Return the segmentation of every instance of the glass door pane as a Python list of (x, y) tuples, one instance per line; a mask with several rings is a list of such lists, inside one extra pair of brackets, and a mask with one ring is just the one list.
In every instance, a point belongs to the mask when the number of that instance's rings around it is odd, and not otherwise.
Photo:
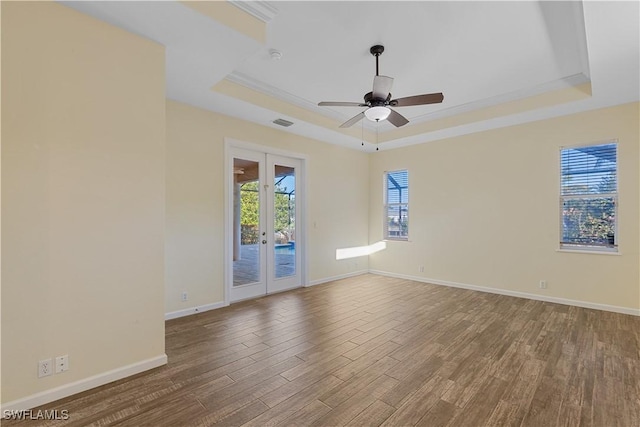
[(273, 220), (274, 228), (274, 255), (275, 279), (296, 275), (296, 248), (295, 244), (296, 230), (296, 179), (294, 167), (274, 164), (273, 210), (274, 216)]
[(261, 281), (261, 253), (263, 236), (260, 235), (260, 211), (261, 207), (260, 186), (260, 162), (243, 159), (233, 158), (234, 195), (233, 260), (233, 286), (238, 287)]

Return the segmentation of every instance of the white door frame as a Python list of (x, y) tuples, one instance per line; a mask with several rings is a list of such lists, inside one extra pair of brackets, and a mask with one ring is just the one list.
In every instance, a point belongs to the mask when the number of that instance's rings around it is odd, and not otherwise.
[(225, 137), (224, 156), (224, 256), (224, 302), (226, 306), (231, 303), (230, 298), (231, 288), (233, 284), (233, 197), (232, 183), (233, 161), (232, 149), (237, 148), (251, 150), (263, 153), (294, 158), (300, 160), (301, 165), (300, 172), (296, 177), (296, 187), (300, 189), (296, 197), (296, 205), (301, 207), (300, 224), (296, 224), (296, 233), (300, 238), (301, 244), (296, 243), (296, 250), (301, 250), (301, 263), (300, 267), (301, 279), (301, 287), (308, 286), (308, 238), (307, 227), (308, 221), (307, 216), (308, 196), (307, 170), (309, 160), (307, 155)]

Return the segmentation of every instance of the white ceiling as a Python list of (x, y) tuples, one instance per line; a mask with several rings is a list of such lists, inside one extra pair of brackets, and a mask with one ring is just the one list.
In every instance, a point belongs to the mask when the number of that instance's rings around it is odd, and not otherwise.
[[(639, 2), (536, 2), (532, 1), (496, 2), (299, 1), (247, 2), (266, 7), (276, 15), (267, 23), (267, 41), (264, 45), (178, 2), (170, 1), (148, 2), (62, 2), (72, 8), (156, 41), (167, 47), (167, 96), (172, 99), (316, 139), (360, 149), (360, 139), (339, 129), (339, 124), (363, 110), (357, 107), (317, 107), (319, 101), (361, 101), (364, 94), (370, 91), (375, 70), (375, 59), (368, 51), (373, 44), (383, 44), (386, 50), (380, 58), (380, 74), (395, 78), (392, 91), (394, 98), (433, 92), (443, 92), (446, 100), (438, 105), (397, 108), (399, 112), (410, 119), (409, 127), (430, 121), (587, 82), (592, 85), (592, 96), (585, 99), (421, 133), (399, 133), (388, 123), (382, 123), (377, 131), (386, 136), (379, 149), (391, 148), (640, 100), (640, 6)], [(320, 121), (288, 116), (274, 106), (245, 101), (211, 90), (212, 86), (224, 79), (258, 91), (306, 110), (319, 118), (332, 118), (331, 125), (320, 125)], [(278, 117), (296, 123), (288, 129), (270, 123)], [(277, 49), (284, 55), (278, 62), (270, 59), (269, 49)], [(366, 121), (367, 130), (375, 130), (375, 124)], [(367, 144), (365, 149), (371, 150), (376, 144)]]

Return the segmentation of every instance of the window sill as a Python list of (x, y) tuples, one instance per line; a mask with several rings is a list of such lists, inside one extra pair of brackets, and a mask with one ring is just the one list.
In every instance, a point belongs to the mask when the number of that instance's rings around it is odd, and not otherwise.
[(411, 241), (407, 238), (386, 238), (382, 240), (386, 242), (409, 242)]
[(612, 255), (617, 256), (621, 255), (621, 252), (615, 251), (588, 250), (568, 249), (556, 249), (556, 252), (571, 253), (587, 254), (604, 255)]

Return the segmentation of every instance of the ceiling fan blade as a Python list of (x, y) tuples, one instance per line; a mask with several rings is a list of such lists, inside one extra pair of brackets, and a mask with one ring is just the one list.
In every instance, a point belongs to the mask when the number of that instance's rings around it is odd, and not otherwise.
[(342, 128), (346, 128), (350, 127), (356, 123), (364, 118), (365, 116), (364, 112), (361, 112), (338, 127)]
[(374, 78), (372, 94), (372, 97), (386, 100), (391, 90), (393, 83), (394, 79), (390, 77), (377, 75)]
[(390, 113), (387, 119), (390, 123), (397, 127), (400, 127), (408, 123), (410, 121), (403, 116), (395, 111), (391, 109), (390, 108)]
[(321, 102), (317, 104), (319, 105), (317, 106), (352, 106), (359, 107), (366, 106), (366, 104), (364, 104), (357, 102)]
[(444, 98), (442, 93), (434, 93), (430, 94), (426, 94), (407, 97), (397, 99), (389, 101), (389, 105), (399, 107), (431, 104), (440, 103), (442, 102)]

